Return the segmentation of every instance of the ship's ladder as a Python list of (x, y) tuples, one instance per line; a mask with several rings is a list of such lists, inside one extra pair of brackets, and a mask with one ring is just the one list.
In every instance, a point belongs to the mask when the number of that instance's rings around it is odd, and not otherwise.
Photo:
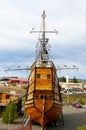
[(24, 115), (23, 125), (25, 126), (29, 123), (30, 119), (30, 116)]
[(25, 126), (29, 126), (29, 129), (32, 130), (32, 122), (30, 114), (28, 117), (26, 114), (24, 115), (23, 124)]

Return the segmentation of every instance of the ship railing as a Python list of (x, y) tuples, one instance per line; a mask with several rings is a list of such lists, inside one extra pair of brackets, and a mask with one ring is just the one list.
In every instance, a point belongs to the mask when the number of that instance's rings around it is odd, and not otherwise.
[(36, 67), (49, 67), (47, 68), (51, 67), (49, 68), (53, 67), (53, 62), (48, 60), (38, 60), (36, 63)]

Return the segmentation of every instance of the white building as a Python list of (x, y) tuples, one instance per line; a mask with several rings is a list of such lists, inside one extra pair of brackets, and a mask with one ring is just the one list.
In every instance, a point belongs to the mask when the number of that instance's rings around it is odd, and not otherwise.
[(84, 88), (83, 83), (75, 83), (67, 82), (69, 83), (64, 82), (60, 82), (61, 89), (62, 88), (70, 88), (68, 89), (78, 88), (83, 89)]

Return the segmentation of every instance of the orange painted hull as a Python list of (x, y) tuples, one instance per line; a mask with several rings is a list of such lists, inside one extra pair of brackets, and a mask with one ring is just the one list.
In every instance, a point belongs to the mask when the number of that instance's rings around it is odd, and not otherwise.
[(54, 120), (57, 120), (59, 116), (62, 112), (62, 104), (59, 102), (55, 100), (54, 102), (54, 100), (44, 99), (34, 99), (33, 103), (28, 104), (30, 103), (27, 102), (26, 104), (25, 111), (28, 116), (30, 115), (32, 121), (33, 121), (40, 124), (41, 126), (45, 126), (46, 124), (47, 123)]
[(62, 112), (62, 104), (60, 92), (60, 88), (58, 82), (57, 76), (54, 65), (53, 64), (52, 62), (52, 66), (48, 68), (44, 67), (34, 67), (34, 64), (33, 64), (29, 80), (29, 84), (27, 100), (25, 106), (25, 111), (26, 115), (30, 116), (32, 120), (40, 124), (41, 125), (43, 130), (44, 130), (43, 128), (46, 124), (46, 123), (50, 121), (57, 120), (57, 119)]

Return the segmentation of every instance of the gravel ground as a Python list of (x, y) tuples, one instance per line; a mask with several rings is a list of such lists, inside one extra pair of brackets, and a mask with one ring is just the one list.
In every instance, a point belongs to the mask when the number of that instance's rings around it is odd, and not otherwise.
[[(71, 106), (64, 106), (63, 109), (64, 124), (64, 126), (53, 127), (52, 125), (50, 126), (48, 126), (44, 129), (47, 130), (77, 130), (77, 127), (81, 126), (86, 124), (86, 106), (83, 107), (85, 108), (79, 109), (74, 108)], [(0, 121), (0, 130), (10, 130), (14, 128), (17, 128), (23, 125), (21, 124), (22, 120), (20, 117), (19, 119), (14, 122), (14, 123), (9, 126), (10, 125), (5, 124)], [(33, 125), (33, 129), (31, 130), (41, 130), (41, 127), (36, 125), (37, 126)]]

